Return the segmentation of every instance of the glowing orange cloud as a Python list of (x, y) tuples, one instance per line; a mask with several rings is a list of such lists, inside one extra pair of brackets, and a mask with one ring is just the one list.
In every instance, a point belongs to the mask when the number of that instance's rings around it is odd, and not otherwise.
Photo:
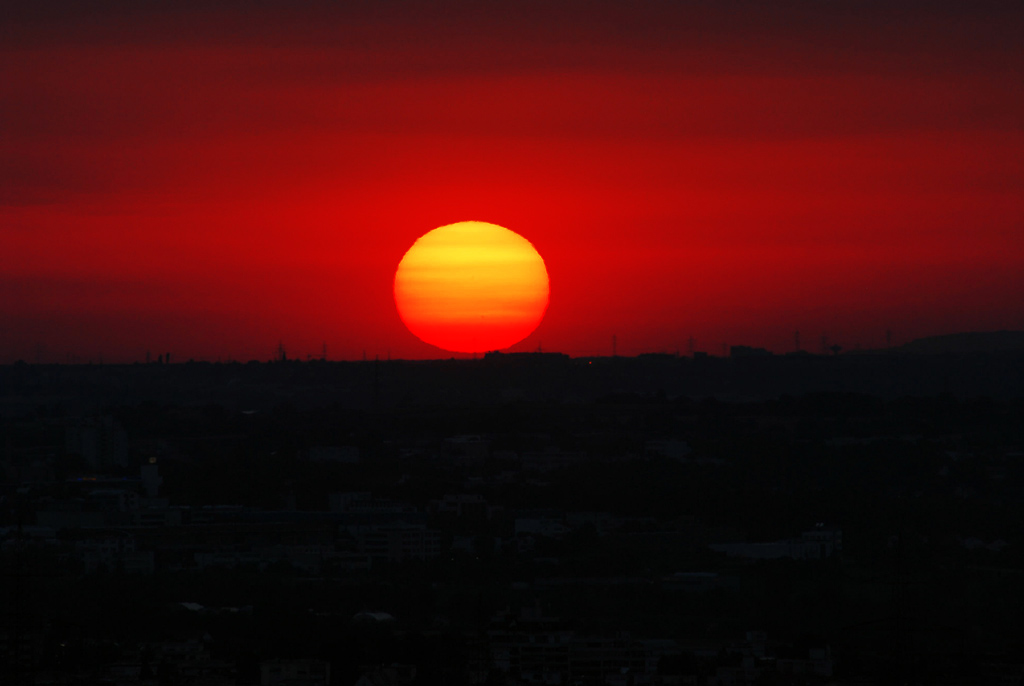
[(466, 221), (439, 227), (420, 237), (402, 258), (395, 275), (394, 296), (400, 317), (411, 332), (424, 341), (446, 350), (460, 352), (481, 352), (506, 348), (525, 338), (538, 326), (544, 315), (549, 301), (549, 280), (543, 259), (527, 239), (499, 225), (476, 221)]

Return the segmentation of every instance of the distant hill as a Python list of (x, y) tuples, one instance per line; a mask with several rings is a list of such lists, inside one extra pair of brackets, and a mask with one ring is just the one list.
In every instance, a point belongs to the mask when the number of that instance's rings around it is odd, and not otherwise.
[(1015, 351), (1024, 350), (1024, 331), (998, 331), (994, 332), (970, 332), (933, 336), (916, 339), (893, 349), (892, 352), (924, 354), (996, 352), (1003, 351)]

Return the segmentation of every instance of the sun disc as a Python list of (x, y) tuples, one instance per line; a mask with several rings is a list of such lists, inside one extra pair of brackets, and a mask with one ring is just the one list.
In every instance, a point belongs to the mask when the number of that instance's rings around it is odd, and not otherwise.
[(506, 348), (522, 340), (535, 330), (544, 316), (549, 300), (549, 279), (543, 259), (529, 241), (511, 230), (487, 222), (465, 221), (436, 228), (420, 237), (404, 255), (395, 274), (394, 295), (399, 315), (406, 327), (421, 340), (445, 350), (459, 352), (482, 352)]

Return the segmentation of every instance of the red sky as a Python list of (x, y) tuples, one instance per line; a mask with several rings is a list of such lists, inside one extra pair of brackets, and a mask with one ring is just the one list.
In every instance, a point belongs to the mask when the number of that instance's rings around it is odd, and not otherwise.
[(440, 225), (472, 219), (502, 224), (528, 238), (544, 257), (551, 279), (551, 307), (537, 331), (513, 349), (609, 355), (614, 334), (620, 354), (684, 350), (693, 335), (697, 349), (720, 353), (723, 342), (792, 350), (794, 329), (815, 352), (822, 334), (848, 348), (882, 346), (888, 327), (897, 343), (932, 333), (1024, 328), (1024, 14), (1021, 3), (675, 3), (348, 3), (343, 10), (327, 4), (227, 3), (141, 10), (127, 1), (85, 11), (70, 3), (16, 4), (0, 23), (0, 359), (134, 361), (170, 351), (176, 359), (268, 359), (281, 341), (292, 356), (319, 355), (323, 343), (334, 359), (448, 357), (405, 331), (393, 303), (392, 282), (399, 259), (418, 236)]

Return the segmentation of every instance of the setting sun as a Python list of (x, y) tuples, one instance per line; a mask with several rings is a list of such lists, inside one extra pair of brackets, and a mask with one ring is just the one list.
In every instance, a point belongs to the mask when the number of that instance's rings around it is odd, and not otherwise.
[(529, 241), (512, 231), (497, 225), (478, 221), (466, 221), (439, 227), (420, 237), (405, 254), (395, 274), (394, 295), (400, 317), (411, 332), (425, 342), (449, 351), (462, 352), (482, 352), (506, 348), (524, 339), (538, 326), (545, 313), (549, 298), (549, 280), (543, 259)]

